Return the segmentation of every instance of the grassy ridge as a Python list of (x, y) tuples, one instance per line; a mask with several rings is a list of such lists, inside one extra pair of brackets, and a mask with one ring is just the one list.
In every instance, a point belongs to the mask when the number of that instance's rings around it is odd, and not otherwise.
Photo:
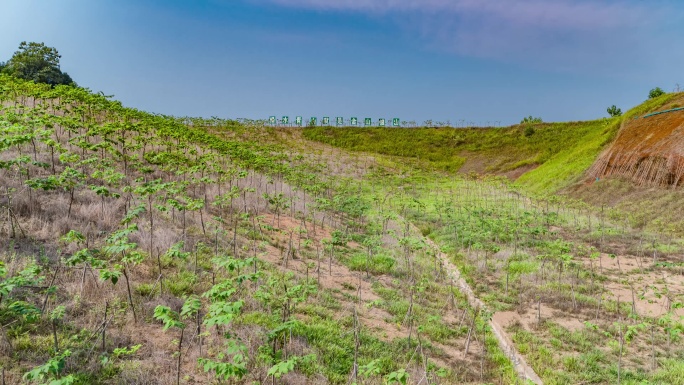
[[(493, 173), (507, 172), (523, 166), (549, 164), (548, 168), (552, 169), (561, 166), (563, 170), (562, 182), (575, 178), (588, 167), (604, 145), (611, 140), (619, 126), (618, 119), (604, 119), (588, 122), (580, 122), (520, 125), (503, 128), (447, 128), (389, 129), (369, 128), (357, 129), (322, 127), (304, 129), (305, 138), (356, 151), (363, 151), (428, 160), (428, 165), (444, 171), (457, 171), (470, 160), (477, 158), (485, 158), (485, 167), (481, 171)], [(548, 170), (543, 169), (526, 178), (526, 182), (538, 190), (556, 190), (564, 184), (551, 177)]]
[[(579, 142), (571, 143), (544, 162), (537, 168), (521, 176), (518, 181), (532, 192), (539, 193), (556, 192), (576, 182), (594, 162), (602, 150), (613, 141), (623, 121), (630, 120), (659, 109), (680, 94), (671, 93), (649, 100), (630, 110), (623, 116), (617, 119), (592, 121), (585, 123), (585, 133)], [(559, 138), (558, 142), (563, 143)]]
[(571, 144), (557, 152), (543, 162), (539, 162), (539, 167), (524, 174), (517, 181), (534, 193), (541, 193), (556, 192), (577, 181), (582, 175), (593, 163), (602, 149), (612, 140), (619, 128), (619, 119), (588, 122), (584, 127), (582, 140)]

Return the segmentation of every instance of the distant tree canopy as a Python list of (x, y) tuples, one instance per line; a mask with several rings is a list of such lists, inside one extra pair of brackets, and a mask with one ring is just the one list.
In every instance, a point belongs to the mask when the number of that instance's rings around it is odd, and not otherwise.
[(73, 79), (65, 72), (61, 72), (59, 61), (61, 57), (56, 48), (48, 47), (43, 43), (32, 42), (28, 43), (24, 41), (19, 46), (19, 50), (4, 64), (0, 63), (0, 71), (22, 79), (31, 80), (38, 83), (45, 83), (53, 86), (62, 84), (65, 85), (75, 85)]
[(530, 124), (530, 123), (534, 124), (538, 123), (542, 123), (543, 121), (541, 117), (534, 117), (530, 115), (530, 116), (522, 118), (521, 124)]
[(657, 98), (658, 97), (666, 93), (664, 91), (659, 87), (657, 87), (649, 91), (649, 99)]
[(614, 105), (610, 106), (612, 107), (607, 108), (607, 110), (608, 114), (612, 117), (617, 117), (622, 115), (622, 110)]

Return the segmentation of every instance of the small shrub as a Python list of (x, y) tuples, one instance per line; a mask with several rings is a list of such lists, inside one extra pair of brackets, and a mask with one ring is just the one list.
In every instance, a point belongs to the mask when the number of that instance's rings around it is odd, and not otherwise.
[(663, 95), (666, 93), (659, 87), (657, 87), (649, 91), (649, 99), (653, 99)]
[[(370, 266), (368, 266), (368, 271), (372, 274), (376, 275), (383, 274), (389, 274), (394, 266), (396, 262), (393, 258), (382, 254), (377, 254), (371, 259)], [(356, 254), (350, 258), (348, 263), (351, 270), (358, 271), (366, 271), (368, 260), (368, 256), (364, 254)]]
[(423, 236), (426, 237), (431, 234), (433, 230), (431, 225), (429, 224), (419, 224), (418, 226)]
[(156, 291), (155, 285), (144, 283), (139, 285), (135, 288), (135, 292), (141, 296), (150, 296), (155, 291)]
[(467, 332), (467, 327), (456, 328), (450, 327), (446, 325), (439, 319), (434, 319), (434, 317), (428, 319), (428, 322), (425, 322), (421, 327), (422, 332), (429, 336), (431, 340), (442, 343), (446, 343), (448, 339), (453, 338), (459, 335), (466, 334), (463, 332)]
[(535, 134), (535, 131), (533, 127), (529, 125), (524, 129), (524, 136), (528, 138)]
[(196, 275), (192, 272), (186, 271), (182, 271), (176, 276), (170, 279), (164, 281), (172, 295), (179, 297), (183, 295), (188, 295), (193, 294), (193, 288), (197, 280)]

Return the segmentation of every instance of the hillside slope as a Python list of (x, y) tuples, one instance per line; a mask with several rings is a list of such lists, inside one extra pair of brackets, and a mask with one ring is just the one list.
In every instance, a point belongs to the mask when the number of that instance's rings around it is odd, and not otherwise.
[[(500, 128), (487, 127), (481, 128), (427, 128), (407, 129), (385, 128), (351, 128), (317, 127), (304, 129), (304, 138), (351, 150), (409, 158), (421, 166), (451, 172), (490, 174), (505, 175), (516, 180), (530, 192), (545, 194), (558, 192), (580, 181), (606, 146), (612, 143), (621, 126), (628, 125), (638, 117), (660, 110), (677, 106), (682, 94), (667, 94), (658, 98), (650, 100), (630, 110), (622, 117), (583, 122), (526, 124)], [(647, 119), (657, 124), (669, 115), (659, 115)]]
[[(612, 140), (619, 127), (619, 118), (582, 122), (527, 124), (501, 128), (429, 128), (407, 129), (373, 128), (341, 128), (321, 127), (304, 129), (304, 136), (308, 139), (355, 151), (373, 152), (388, 155), (410, 158), (425, 167), (451, 172), (507, 175), (514, 179), (522, 175), (521, 181), (535, 192), (554, 192), (577, 181), (591, 164), (604, 146)], [(539, 167), (544, 167), (539, 171), (535, 171)]]
[(218, 119), (175, 118), (142, 112), (84, 89), (60, 86), (53, 88), (0, 75), (0, 377), (9, 384), (207, 384), (218, 383), (345, 384), (357, 377), (370, 384), (397, 377), (445, 384), (516, 381), (512, 365), (500, 350), (488, 324), (435, 266), (435, 251), (402, 220), (394, 207), (371, 208), (372, 198), (361, 192), (361, 180), (376, 164), (339, 152), (334, 155), (296, 150), (268, 127)]
[[(629, 110), (622, 117), (584, 122), (529, 124), (500, 128), (420, 128), (416, 129), (315, 127), (302, 130), (305, 138), (354, 151), (383, 154), (424, 169), (434, 169), (448, 172), (504, 175), (513, 181), (527, 192), (538, 195), (559, 194), (594, 205), (614, 207), (615, 216), (628, 216), (630, 225), (658, 232), (662, 230), (664, 222), (676, 234), (684, 236), (684, 213), (678, 204), (680, 193), (665, 186), (675, 181), (681, 184), (682, 165), (679, 156), (682, 150), (681, 122), (684, 110), (644, 117), (655, 112), (676, 108), (682, 104), (683, 94), (670, 93), (647, 101)], [(654, 183), (634, 184), (623, 179), (632, 176)], [(648, 156), (641, 155), (643, 147), (648, 149)], [(647, 165), (650, 173), (643, 173)], [(601, 183), (595, 183), (597, 175)]]

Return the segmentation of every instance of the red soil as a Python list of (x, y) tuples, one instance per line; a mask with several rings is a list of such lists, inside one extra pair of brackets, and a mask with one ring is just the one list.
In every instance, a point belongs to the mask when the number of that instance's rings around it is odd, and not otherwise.
[[(670, 186), (676, 186), (683, 183), (684, 169), (684, 110), (679, 110), (646, 117), (640, 117), (625, 121), (622, 126), (615, 141), (599, 158), (590, 171), (592, 177), (600, 177), (614, 175), (626, 176), (641, 185)], [(660, 111), (671, 109), (679, 105), (684, 99), (683, 95), (666, 105)]]

